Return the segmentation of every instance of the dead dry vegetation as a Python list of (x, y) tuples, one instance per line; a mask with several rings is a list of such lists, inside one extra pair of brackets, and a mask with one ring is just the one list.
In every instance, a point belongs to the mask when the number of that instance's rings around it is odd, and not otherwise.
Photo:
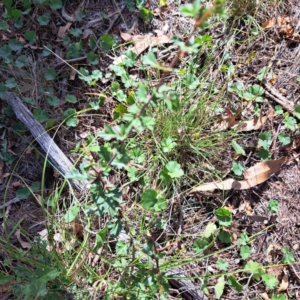
[(0, 81), (1, 112), (0, 136), (0, 299), (262, 299), (267, 300), (300, 299), (299, 234), (300, 173), (299, 169), (300, 121), (300, 4), (297, 0), (276, 1), (246, 0), (205, 1), (161, 0), (87, 1), (31, 0), (14, 2), (6, 0), (0, 5)]

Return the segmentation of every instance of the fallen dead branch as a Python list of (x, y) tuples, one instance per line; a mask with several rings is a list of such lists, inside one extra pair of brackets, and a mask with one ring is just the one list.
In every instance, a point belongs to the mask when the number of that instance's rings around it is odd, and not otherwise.
[[(8, 104), (13, 108), (14, 112), (17, 117), (25, 126), (31, 133), (36, 140), (49, 158), (53, 165), (58, 169), (60, 173), (64, 176), (71, 171), (74, 167), (72, 163), (60, 149), (53, 140), (43, 127), (38, 121), (34, 119), (32, 114), (29, 110), (23, 103), (21, 99), (16, 95), (12, 93), (7, 93), (5, 99)], [(76, 180), (71, 180), (71, 181), (75, 188), (79, 191), (85, 191), (86, 183)]]

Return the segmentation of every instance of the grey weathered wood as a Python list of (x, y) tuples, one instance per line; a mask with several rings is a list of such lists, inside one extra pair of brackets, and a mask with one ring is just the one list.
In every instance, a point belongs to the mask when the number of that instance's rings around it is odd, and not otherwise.
[[(7, 93), (5, 99), (7, 103), (11, 106), (14, 112), (17, 117), (25, 126), (31, 133), (36, 140), (49, 158), (52, 163), (60, 172), (63, 176), (67, 174), (70, 170), (74, 168), (72, 163), (60, 149), (53, 140), (43, 127), (38, 121), (34, 119), (32, 114), (19, 97), (15, 94), (11, 93)], [(86, 183), (76, 180), (71, 180), (72, 184), (78, 191), (82, 191), (85, 189)]]
[(194, 284), (191, 280), (184, 278), (187, 277), (184, 273), (184, 271), (179, 268), (174, 268), (170, 270), (165, 274), (169, 277), (182, 277), (182, 279), (178, 278), (174, 279), (169, 279), (169, 281), (170, 285), (176, 288), (181, 293), (184, 298), (184, 299), (193, 300), (209, 300), (207, 296), (197, 287)]

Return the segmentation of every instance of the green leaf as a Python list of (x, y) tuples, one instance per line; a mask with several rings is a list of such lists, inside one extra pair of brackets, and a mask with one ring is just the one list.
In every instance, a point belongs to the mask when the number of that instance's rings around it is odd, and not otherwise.
[(44, 76), (46, 80), (51, 81), (55, 79), (56, 75), (56, 71), (52, 68), (48, 68), (46, 71)]
[(0, 98), (3, 99), (5, 98), (6, 94), (6, 86), (2, 83), (0, 83)]
[(193, 1), (193, 3), (189, 3), (179, 7), (179, 11), (185, 16), (191, 17), (193, 18), (197, 15), (200, 10), (201, 6), (200, 5), (201, 1), (199, 0), (195, 0), (197, 1)]
[(21, 42), (14, 39), (13, 39), (9, 41), (8, 44), (11, 50), (14, 51), (18, 51), (22, 49), (23, 48), (23, 44)]
[(102, 248), (103, 245), (106, 240), (107, 227), (104, 227), (103, 229), (99, 231), (96, 235), (96, 244), (93, 250), (95, 251), (101, 248)]
[(24, 35), (25, 39), (28, 41), (29, 41), (30, 44), (34, 44), (34, 43), (36, 39), (36, 32), (34, 31), (26, 31)]
[(243, 287), (237, 280), (234, 276), (229, 276), (228, 279), (228, 285), (235, 290), (239, 292), (241, 292), (243, 289)]
[(268, 150), (270, 147), (272, 143), (272, 133), (270, 132), (263, 132), (265, 133), (260, 133), (258, 136), (259, 140), (258, 143), (263, 149)]
[(80, 173), (77, 169), (73, 169), (70, 171), (65, 176), (65, 178), (70, 179), (83, 180), (81, 181), (86, 180), (87, 180), (91, 178), (86, 172)]
[(196, 240), (193, 244), (193, 250), (194, 250), (196, 254), (200, 254), (201, 253), (205, 250), (211, 247), (212, 243), (212, 242), (208, 240), (210, 239), (203, 238), (203, 239)]
[(211, 223), (208, 223), (204, 231), (203, 235), (205, 238), (209, 238), (211, 236), (216, 232), (217, 228), (217, 227), (214, 223), (210, 222)]
[(15, 64), (18, 68), (22, 68), (22, 67), (26, 66), (27, 62), (27, 56), (23, 55), (22, 55), (20, 56), (19, 56), (15, 62)]
[(262, 275), (262, 279), (267, 287), (270, 289), (273, 289), (277, 287), (278, 283), (278, 281), (274, 275), (264, 274)]
[(18, 190), (16, 194), (18, 198), (22, 200), (24, 199), (28, 199), (28, 198), (31, 194), (31, 190), (30, 192), (29, 188), (25, 187), (26, 188), (22, 188)]
[(234, 140), (232, 142), (232, 146), (237, 154), (240, 154), (245, 156), (246, 154), (244, 149)]
[(169, 138), (164, 138), (161, 142), (162, 151), (165, 153), (169, 153), (170, 152), (175, 148), (177, 144), (173, 140), (171, 137), (167, 137)]
[(74, 206), (70, 207), (63, 217), (66, 223), (70, 223), (70, 222), (74, 221), (78, 214), (80, 209), (79, 206)]
[(73, 95), (70, 94), (66, 95), (66, 96), (65, 100), (70, 103), (77, 103), (77, 98)]
[(224, 208), (219, 208), (216, 210), (216, 214), (220, 225), (223, 226), (230, 226), (232, 223), (232, 218), (231, 213), (228, 209)]
[(242, 232), (244, 233), (241, 233), (240, 238), (238, 240), (241, 245), (245, 245), (249, 242), (249, 238), (246, 233)]
[(148, 210), (152, 210), (159, 211), (165, 209), (166, 209), (167, 205), (166, 199), (159, 197), (157, 191), (152, 189), (148, 189), (148, 190), (141, 194), (141, 204), (144, 209)]
[(278, 135), (278, 138), (279, 142), (283, 144), (284, 145), (288, 145), (291, 141), (290, 136), (289, 134), (281, 133)]
[(129, 50), (125, 52), (126, 57), (124, 57), (123, 61), (127, 67), (133, 67), (135, 65), (137, 58), (137, 54), (130, 50)]
[(244, 272), (248, 274), (251, 274), (255, 280), (259, 281), (264, 273), (264, 272), (260, 264), (256, 262), (252, 261), (248, 261), (244, 268)]
[(45, 26), (49, 24), (50, 18), (50, 14), (48, 13), (44, 13), (43, 15), (38, 17), (37, 19), (39, 23), (41, 26)]
[(260, 96), (264, 93), (264, 89), (259, 85), (258, 84), (254, 84), (254, 85), (249, 87), (249, 88), (246, 90), (250, 93), (255, 96)]
[(224, 291), (225, 283), (225, 277), (223, 276), (221, 276), (218, 281), (216, 285), (215, 286), (214, 290), (215, 290), (216, 299), (220, 299)]
[(77, 117), (76, 110), (71, 108), (67, 109), (63, 114), (63, 117), (66, 122), (67, 126), (72, 127), (76, 127), (77, 125), (78, 120)]
[(266, 76), (268, 71), (268, 67), (264, 67), (261, 69), (260, 70), (256, 78), (260, 81), (262, 81), (265, 77)]
[(219, 270), (224, 271), (226, 272), (228, 269), (229, 265), (227, 261), (223, 259), (218, 259), (217, 261), (217, 265), (219, 269)]
[(283, 254), (284, 252), (283, 259), (283, 263), (287, 264), (291, 264), (291, 263), (295, 262), (294, 253), (289, 251), (289, 247), (284, 247), (282, 250)]
[(15, 78), (10, 78), (6, 80), (5, 85), (7, 88), (12, 89), (16, 87), (17, 85), (17, 81), (16, 83)]
[(97, 65), (99, 63), (99, 59), (97, 55), (95, 53), (91, 52), (87, 54), (87, 58), (89, 62), (93, 65)]
[(135, 149), (130, 150), (130, 156), (134, 161), (135, 163), (140, 164), (144, 162), (145, 160), (145, 153), (142, 149), (138, 148), (133, 148)]
[(48, 120), (49, 118), (49, 113), (40, 109), (41, 108), (37, 108), (33, 110), (33, 114), (34, 118), (35, 119), (40, 122), (43, 122)]
[(116, 245), (116, 254), (119, 255), (124, 255), (128, 253), (128, 247), (127, 243), (126, 243), (122, 241), (118, 241)]
[(160, 65), (157, 61), (155, 56), (153, 52), (149, 52), (148, 54), (143, 56), (142, 59), (143, 64), (148, 65), (154, 68), (165, 71), (169, 71), (171, 70), (167, 68)]
[(276, 105), (275, 108), (275, 114), (277, 115), (285, 113), (284, 112), (282, 106), (278, 105)]
[(232, 168), (233, 171), (236, 176), (239, 176), (243, 174), (243, 172), (245, 169), (244, 165), (240, 162), (234, 162)]
[(5, 63), (10, 63), (12, 61), (13, 57), (11, 53), (11, 50), (9, 46), (8, 45), (4, 45), (4, 46), (0, 48), (0, 57), (2, 57)]
[(160, 173), (160, 178), (165, 182), (171, 182), (174, 178), (178, 178), (184, 175), (184, 173), (179, 164), (175, 161), (170, 161), (170, 162), (166, 164)]
[(70, 29), (70, 34), (74, 36), (75, 37), (80, 37), (80, 36), (82, 33), (82, 29), (80, 28), (74, 28)]
[(141, 117), (141, 120), (144, 127), (151, 131), (153, 130), (155, 125), (155, 121), (153, 117), (148, 116), (145, 116)]
[(12, 276), (7, 275), (2, 273), (2, 270), (0, 273), (0, 285), (2, 285), (16, 281), (14, 280), (16, 279)]
[(268, 204), (268, 205), (267, 209), (269, 213), (277, 213), (279, 209), (279, 202), (277, 200), (271, 199)]
[(50, 105), (56, 107), (54, 106), (58, 106), (60, 101), (59, 98), (54, 95), (49, 95), (49, 97), (47, 99), (47, 103)]
[(286, 300), (286, 298), (285, 294), (281, 294), (279, 295), (274, 295), (272, 296), (272, 300)]
[(295, 114), (298, 119), (300, 119), (300, 104), (299, 104), (295, 106), (294, 111)]
[(144, 7), (140, 9), (140, 17), (146, 22), (148, 22), (152, 20), (154, 16), (152, 12)]
[(245, 245), (243, 246), (241, 246), (240, 251), (240, 255), (242, 258), (242, 259), (246, 260), (251, 254), (252, 250), (249, 246)]
[(114, 46), (114, 41), (112, 36), (106, 33), (102, 35), (100, 39), (100, 46), (104, 49), (102, 50), (109, 51), (111, 48), (112, 50), (113, 44)]
[(230, 243), (232, 240), (232, 236), (227, 232), (223, 230), (220, 230), (219, 235), (218, 233), (218, 238), (221, 242), (229, 244), (227, 243)]
[(286, 116), (283, 120), (283, 122), (287, 128), (291, 130), (292, 131), (296, 130), (295, 129), (295, 126), (297, 122), (296, 122), (295, 118), (288, 116)]
[(62, 1), (60, 0), (50, 0), (49, 7), (50, 5), (51, 9), (56, 10), (61, 8), (62, 6)]
[(258, 157), (262, 160), (270, 160), (271, 158), (271, 153), (269, 151), (262, 149), (258, 152)]
[(33, 182), (31, 186), (31, 190), (34, 192), (38, 192), (40, 190), (41, 186), (40, 182), (36, 181), (37, 182)]
[(5, 30), (9, 28), (9, 27), (8, 23), (4, 21), (0, 21), (0, 30)]

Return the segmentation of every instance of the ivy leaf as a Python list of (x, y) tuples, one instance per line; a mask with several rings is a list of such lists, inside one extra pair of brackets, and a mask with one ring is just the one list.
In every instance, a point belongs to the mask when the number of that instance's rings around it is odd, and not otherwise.
[(14, 51), (18, 51), (22, 49), (23, 48), (23, 44), (21, 42), (14, 39), (13, 39), (9, 41), (8, 44), (11, 50)]
[(226, 272), (228, 269), (229, 265), (227, 261), (223, 259), (218, 259), (217, 264), (217, 265), (219, 269), (219, 270), (224, 271)]
[(208, 223), (204, 231), (203, 236), (206, 238), (208, 238), (216, 232), (217, 228), (217, 227), (214, 223), (210, 222), (211, 223)]
[(167, 207), (167, 203), (165, 199), (161, 197), (158, 197), (158, 193), (156, 190), (150, 189), (141, 194), (141, 204), (144, 209), (149, 210), (159, 211), (164, 209)]
[(119, 255), (126, 255), (128, 251), (128, 247), (127, 243), (124, 242), (120, 240), (120, 241), (117, 242), (116, 247), (116, 254)]
[(221, 276), (218, 281), (214, 288), (215, 290), (216, 299), (220, 299), (224, 291), (225, 283), (225, 277), (223, 276)]
[(75, 37), (79, 37), (82, 33), (82, 29), (80, 28), (73, 28), (71, 29), (70, 30), (70, 34), (74, 36)]
[(4, 21), (0, 21), (0, 30), (5, 30), (9, 28), (9, 27), (8, 23)]
[(176, 146), (177, 145), (176, 142), (175, 143), (171, 137), (167, 137), (169, 138), (166, 138), (161, 141), (162, 151), (165, 153), (171, 152)]
[(49, 7), (50, 5), (51, 9), (56, 10), (61, 8), (62, 6), (62, 1), (60, 0), (50, 0)]
[(92, 65), (97, 65), (99, 63), (99, 59), (97, 55), (95, 53), (91, 52), (87, 54), (87, 58)]
[(277, 213), (279, 209), (279, 204), (277, 200), (271, 199), (268, 204), (268, 205), (267, 209), (269, 213)]
[(283, 254), (284, 252), (283, 259), (283, 263), (288, 264), (290, 264), (294, 262), (295, 261), (294, 254), (294, 253), (289, 251), (289, 247), (284, 247), (282, 250)]
[(36, 32), (34, 31), (26, 31), (24, 36), (27, 41), (29, 41), (30, 44), (34, 44), (34, 43), (36, 39)]
[(77, 121), (78, 121), (76, 113), (76, 110), (71, 108), (67, 109), (63, 114), (63, 117), (66, 122), (67, 126), (72, 127), (76, 127), (77, 125)]
[(294, 111), (295, 114), (298, 119), (300, 119), (300, 104), (299, 104), (295, 106)]
[(251, 254), (252, 250), (249, 246), (245, 245), (243, 245), (242, 247), (241, 245), (240, 253), (240, 257), (241, 255), (242, 259), (246, 260)]
[(140, 9), (140, 17), (146, 22), (148, 22), (152, 20), (154, 16), (152, 12), (144, 7)]
[(70, 94), (66, 95), (66, 96), (65, 100), (70, 103), (77, 103), (77, 98), (73, 95)]
[(245, 169), (244, 165), (240, 162), (234, 162), (232, 168), (233, 171), (236, 176), (240, 176), (244, 173), (243, 172)]
[(56, 107), (54, 106), (58, 106), (60, 101), (59, 98), (54, 95), (49, 95), (49, 97), (47, 99), (47, 103), (50, 105)]
[(193, 3), (189, 3), (180, 7), (179, 6), (179, 11), (185, 16), (191, 17), (193, 18), (197, 15), (200, 10), (201, 7), (200, 4), (201, 1), (199, 0), (195, 0), (197, 1), (193, 1)]
[(270, 160), (271, 158), (271, 153), (268, 151), (264, 149), (261, 149), (258, 153), (258, 157), (262, 160)]
[(232, 236), (227, 232), (223, 230), (220, 230), (218, 237), (221, 242), (229, 244), (227, 243), (230, 243), (232, 240)]
[(46, 80), (51, 81), (55, 79), (56, 75), (56, 71), (52, 68), (48, 68), (46, 71), (44, 76)]
[(49, 113), (40, 109), (41, 108), (38, 108), (34, 109), (33, 113), (34, 119), (35, 119), (40, 122), (43, 122), (48, 120), (49, 118)]
[(165, 182), (171, 182), (173, 179), (178, 178), (184, 175), (184, 173), (179, 164), (175, 161), (171, 161), (167, 163), (160, 173), (160, 178)]
[(193, 250), (198, 254), (202, 253), (202, 252), (210, 247), (211, 247), (212, 242), (205, 238), (197, 240), (193, 243)]
[(41, 26), (45, 26), (49, 24), (50, 18), (50, 14), (48, 13), (46, 13), (42, 15), (37, 18), (38, 21)]
[(281, 133), (278, 135), (278, 138), (279, 142), (283, 144), (284, 145), (288, 145), (291, 141), (289, 134)]
[(231, 213), (228, 209), (224, 208), (219, 208), (216, 210), (216, 214), (220, 225), (223, 226), (230, 226), (232, 223), (232, 218)]
[(19, 68), (21, 68), (25, 66), (27, 62), (27, 56), (23, 55), (19, 56), (15, 62), (15, 65)]
[(10, 78), (5, 81), (5, 86), (10, 89), (12, 89), (16, 87), (17, 85), (17, 81), (16, 83), (15, 78)]
[(16, 194), (18, 198), (22, 200), (24, 199), (28, 199), (29, 195), (30, 197), (31, 191), (28, 189), (30, 188), (24, 187), (26, 188), (22, 188), (18, 190)]
[(272, 289), (276, 288), (276, 287), (278, 283), (278, 281), (274, 275), (264, 274), (263, 273), (262, 278), (265, 284), (268, 288)]
[(244, 268), (244, 272), (248, 274), (251, 274), (255, 280), (259, 281), (264, 273), (262, 268), (260, 264), (256, 262), (252, 261), (249, 261)]
[(296, 130), (295, 129), (295, 126), (297, 122), (296, 122), (295, 118), (288, 116), (286, 116), (283, 120), (283, 122), (287, 128), (291, 130), (292, 131)]
[(245, 245), (249, 242), (249, 238), (246, 233), (242, 232), (244, 233), (241, 233), (240, 238), (238, 240), (241, 245)]
[(260, 133), (258, 136), (259, 140), (258, 144), (264, 149), (267, 150), (269, 149), (272, 143), (272, 134), (269, 132), (263, 132), (265, 133)]

